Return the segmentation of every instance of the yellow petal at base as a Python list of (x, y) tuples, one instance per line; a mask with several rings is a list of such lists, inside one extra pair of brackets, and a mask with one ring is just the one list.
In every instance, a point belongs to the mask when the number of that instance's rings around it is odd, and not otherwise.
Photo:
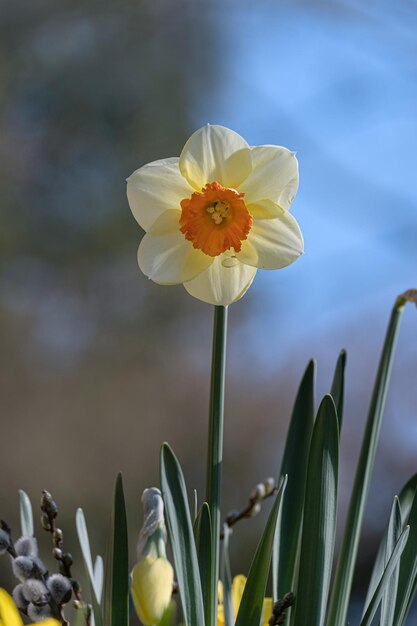
[[(247, 578), (243, 575), (238, 575), (233, 578), (231, 594), (234, 614), (234, 618), (236, 619), (246, 583)], [(268, 626), (269, 618), (271, 617), (273, 605), (272, 598), (265, 598), (263, 604), (263, 609), (261, 626)], [(219, 583), (219, 596), (218, 617), (217, 626), (225, 626), (223, 599), (223, 586)]]
[[(256, 272), (256, 268), (248, 265), (244, 265), (229, 256), (221, 255), (213, 260), (215, 261), (209, 267), (192, 280), (188, 282), (184, 282), (184, 287), (190, 295), (209, 304), (226, 306), (238, 300), (244, 295), (254, 279)], [(223, 261), (228, 265), (232, 265), (226, 267), (223, 263)]]

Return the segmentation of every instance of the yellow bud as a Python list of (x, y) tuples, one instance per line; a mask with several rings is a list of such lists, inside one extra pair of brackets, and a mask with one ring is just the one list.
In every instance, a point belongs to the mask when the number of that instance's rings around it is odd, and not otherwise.
[(156, 626), (160, 621), (171, 599), (174, 572), (171, 565), (167, 559), (161, 557), (155, 558), (148, 555), (143, 558), (134, 568), (132, 572), (132, 582), (131, 593), (136, 612), (144, 626)]

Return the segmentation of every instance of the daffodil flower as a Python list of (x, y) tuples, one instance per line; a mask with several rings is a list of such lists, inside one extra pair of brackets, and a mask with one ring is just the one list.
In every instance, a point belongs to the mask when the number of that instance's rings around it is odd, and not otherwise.
[[(12, 598), (5, 590), (0, 588), (0, 626), (24, 626), (23, 622)], [(46, 619), (41, 622), (37, 622), (45, 626), (60, 626), (60, 623), (54, 619)], [(31, 626), (35, 626), (33, 623)]]
[[(237, 615), (243, 594), (244, 589), (246, 582), (246, 577), (242, 575), (238, 575), (233, 578), (231, 593), (234, 615), (235, 620)], [(263, 610), (261, 626), (268, 626), (268, 621), (272, 614), (273, 607), (272, 598), (265, 598), (263, 604)], [(219, 600), (218, 613), (218, 626), (225, 626), (223, 599), (223, 586), (221, 582), (219, 584), (219, 591), (218, 596)]]
[(298, 164), (294, 153), (283, 147), (269, 145), (250, 147), (240, 135), (222, 126), (207, 125), (194, 133), (186, 143), (179, 158), (168, 158), (152, 162), (135, 171), (128, 179), (127, 191), (130, 207), (139, 225), (146, 231), (138, 250), (138, 262), (143, 273), (157, 283), (164, 285), (182, 284), (191, 295), (205, 302), (217, 305), (227, 305), (239, 299), (250, 286), (258, 269), (279, 269), (292, 263), (303, 253), (303, 239), (297, 222), (288, 211), (298, 188)]

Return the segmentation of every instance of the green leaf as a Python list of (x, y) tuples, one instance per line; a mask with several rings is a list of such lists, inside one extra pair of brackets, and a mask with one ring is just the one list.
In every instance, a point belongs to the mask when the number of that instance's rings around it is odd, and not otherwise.
[(329, 586), (331, 577), (336, 525), (339, 438), (338, 421), (334, 401), (330, 395), (326, 395), (321, 403), (315, 423), (312, 438), (308, 465), (299, 571), (298, 587), (296, 594), (295, 614), (294, 621), (295, 626), (320, 626), (324, 624)]
[(223, 533), (224, 535), (223, 540), (222, 563), (222, 574), (221, 578), (223, 585), (223, 602), (224, 620), (225, 626), (234, 626), (234, 613), (232, 599), (232, 578), (229, 553), (229, 542), (232, 531), (226, 522), (223, 527)]
[(413, 501), (408, 518), (408, 523), (413, 532), (410, 533), (410, 536), (400, 562), (398, 586), (394, 617), (394, 625), (400, 626), (406, 619), (412, 601), (417, 589), (417, 538), (416, 534), (417, 524), (417, 492), (415, 492)]
[(105, 626), (128, 626), (129, 622), (129, 580), (128, 557), (128, 542), (126, 513), (122, 479), (122, 475), (119, 473), (116, 480), (109, 542), (108, 547), (108, 555), (106, 567), (106, 591), (104, 601)]
[(161, 484), (166, 514), (168, 530), (170, 535), (176, 572), (185, 622), (187, 626), (205, 626), (202, 590), (196, 548), (194, 539), (186, 488), (183, 474), (178, 461), (168, 444), (163, 444), (161, 451)]
[(211, 586), (212, 574), (211, 570), (212, 564), (212, 534), (210, 514), (210, 509), (205, 501), (200, 510), (194, 525), (194, 532), (200, 575), (202, 589), (203, 601), (205, 609), (205, 623), (210, 624), (212, 619), (211, 612)]
[[(83, 511), (80, 507), (76, 512), (76, 528), (84, 562), (87, 572), (87, 577), (95, 622), (95, 626), (103, 626), (103, 620), (101, 606), (100, 608), (103, 580), (102, 570), (100, 576), (100, 571), (103, 567), (101, 557), (97, 557), (96, 562), (96, 567), (93, 569), (92, 559), (87, 526)], [(97, 580), (95, 574), (95, 569), (97, 569)]]
[(34, 534), (33, 514), (31, 502), (29, 497), (24, 490), (19, 490), (19, 497), (20, 519), (20, 523), (22, 536), (33, 536)]
[(334, 376), (330, 393), (335, 403), (339, 425), (339, 437), (341, 432), (342, 426), (344, 404), (345, 372), (347, 354), (345, 350), (342, 350), (339, 355), (336, 365)]
[[(397, 565), (387, 584), (382, 596), (380, 626), (392, 626), (397, 592), (399, 569)], [(384, 566), (386, 567), (391, 557), (402, 531), (402, 517), (399, 499), (395, 496), (391, 512), (386, 539), (385, 550), (385, 561)]]
[[(387, 527), (381, 540), (378, 551), (376, 556), (372, 573), (365, 602), (365, 607), (367, 607), (371, 599), (384, 570), (385, 564), (385, 549), (388, 527)], [(411, 478), (410, 478), (400, 491), (399, 498), (399, 502), (403, 518), (403, 522), (408, 520), (415, 493), (417, 488), (417, 473)]]
[(315, 363), (312, 359), (308, 365), (302, 379), (297, 395), (288, 432), (280, 474), (282, 476), (288, 475), (288, 481), (281, 513), (281, 534), (276, 533), (274, 541), (272, 572), (272, 585), (274, 602), (293, 589), (301, 534), (301, 524), (304, 501), (305, 484), (309, 451), (314, 419), (314, 407)]
[(360, 626), (370, 626), (371, 624), (385, 590), (390, 581), (391, 577), (398, 565), (402, 553), (406, 545), (410, 528), (408, 525), (402, 533), (393, 551), (370, 603), (361, 621)]
[(269, 515), (268, 520), (254, 557), (248, 576), (241, 601), (236, 621), (235, 626), (259, 626), (261, 620), (263, 609), (263, 604), (271, 561), (274, 537), (283, 496), (288, 478), (284, 477), (279, 489), (273, 506)]
[(385, 403), (393, 361), (400, 320), (404, 307), (405, 301), (397, 300), (392, 311), (378, 368), (358, 463), (344, 532), (333, 583), (327, 623), (328, 626), (339, 626), (346, 623), (353, 576), (365, 506), (368, 494)]

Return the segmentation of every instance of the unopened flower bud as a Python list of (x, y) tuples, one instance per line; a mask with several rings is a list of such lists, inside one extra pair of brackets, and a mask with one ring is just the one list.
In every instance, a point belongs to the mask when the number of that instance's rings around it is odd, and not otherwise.
[(33, 560), (34, 573), (42, 575), (46, 574), (47, 570), (47, 568), (39, 557), (34, 557)]
[(262, 483), (258, 483), (251, 492), (250, 499), (256, 501), (260, 501), (265, 497), (266, 493), (266, 489), (264, 484)]
[(71, 553), (67, 552), (63, 554), (63, 560), (64, 564), (68, 567), (71, 567), (73, 563), (73, 558)]
[(63, 533), (61, 529), (58, 528), (54, 530), (53, 537), (54, 544), (58, 546), (63, 540)]
[(20, 583), (13, 589), (12, 596), (15, 603), (18, 609), (22, 610), (26, 610), (28, 603), (23, 593), (23, 583)]
[(269, 495), (274, 491), (275, 487), (275, 482), (274, 478), (270, 477), (269, 477), (263, 481), (263, 483), (265, 487), (265, 495)]
[(257, 515), (258, 515), (261, 510), (261, 506), (260, 503), (255, 503), (248, 512), (247, 515), (247, 517), (253, 517)]
[(50, 599), (50, 595), (47, 588), (43, 582), (37, 579), (28, 579), (23, 585), (22, 592), (24, 597), (29, 603), (33, 603), (37, 605), (43, 605), (48, 603)]
[(57, 560), (62, 560), (63, 558), (63, 553), (61, 549), (59, 548), (54, 548), (52, 551), (52, 553), (53, 557)]
[(145, 626), (154, 626), (159, 623), (170, 601), (172, 593), (173, 577), (173, 568), (167, 559), (162, 557), (154, 558), (148, 555), (143, 558), (135, 567), (132, 572), (132, 579), (131, 592), (133, 601), (138, 617)]
[(24, 556), (19, 556), (12, 561), (12, 567), (14, 575), (22, 582), (26, 580), (32, 576), (34, 568), (34, 562), (32, 558)]
[(35, 538), (30, 536), (23, 536), (15, 542), (15, 550), (17, 555), (19, 556), (38, 557), (38, 551), (37, 542)]
[(10, 538), (9, 534), (2, 529), (0, 529), (0, 555), (5, 553), (10, 547), (11, 545)]
[(58, 508), (50, 493), (43, 489), (41, 499), (41, 510), (45, 513), (51, 518), (55, 518), (58, 513)]
[(41, 524), (43, 529), (47, 531), (50, 531), (51, 529), (51, 525), (50, 520), (47, 514), (43, 513), (41, 517)]
[(72, 587), (70, 581), (65, 577), (60, 574), (54, 574), (49, 577), (47, 581), (47, 587), (54, 601), (59, 605), (64, 604), (70, 601), (72, 594)]
[(51, 607), (47, 604), (41, 606), (30, 603), (27, 608), (27, 613), (30, 619), (34, 622), (39, 622), (46, 619), (50, 618), (52, 616), (52, 612)]

